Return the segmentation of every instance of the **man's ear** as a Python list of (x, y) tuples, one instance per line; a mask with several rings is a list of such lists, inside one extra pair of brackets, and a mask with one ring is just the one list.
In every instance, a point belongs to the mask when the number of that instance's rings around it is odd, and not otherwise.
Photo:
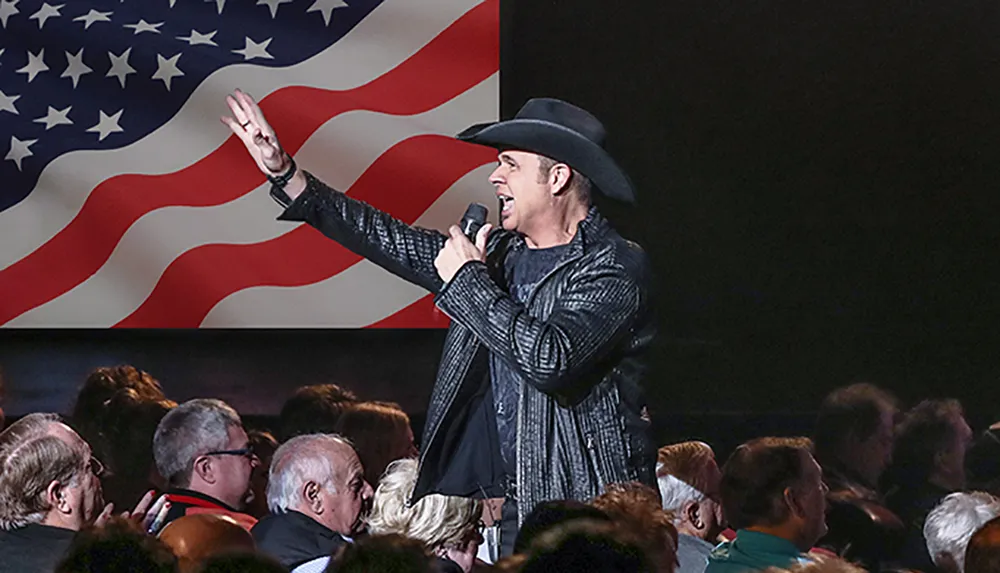
[(320, 494), (320, 486), (314, 481), (308, 480), (302, 487), (302, 495), (306, 505), (310, 508), (313, 513), (318, 515), (323, 513), (324, 509), (323, 500)]
[(699, 502), (689, 501), (682, 506), (681, 511), (684, 519), (688, 522), (695, 528), (699, 530), (704, 529), (705, 525), (705, 522), (701, 514), (701, 505)]
[(215, 469), (210, 456), (200, 456), (193, 462), (192, 474), (195, 474), (203, 481), (211, 484), (216, 482), (217, 478)]
[(72, 513), (66, 490), (67, 485), (57, 480), (53, 480), (48, 486), (45, 493), (48, 504), (57, 511), (64, 514)]
[(548, 182), (551, 190), (551, 194), (555, 196), (563, 193), (569, 189), (572, 176), (572, 170), (568, 165), (561, 163), (556, 163), (549, 172)]
[(798, 498), (797, 493), (793, 487), (786, 487), (783, 492), (782, 500), (792, 515), (798, 516), (800, 517), (804, 515), (804, 509), (800, 503)]

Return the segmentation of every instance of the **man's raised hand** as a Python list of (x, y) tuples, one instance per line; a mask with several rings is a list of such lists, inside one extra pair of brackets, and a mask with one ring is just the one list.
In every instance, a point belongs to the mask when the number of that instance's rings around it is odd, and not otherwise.
[(278, 175), (287, 171), (291, 163), (290, 159), (281, 147), (274, 131), (268, 123), (258, 105), (250, 95), (238, 89), (226, 96), (226, 102), (233, 115), (221, 117), (221, 121), (242, 141), (260, 169), (266, 175)]

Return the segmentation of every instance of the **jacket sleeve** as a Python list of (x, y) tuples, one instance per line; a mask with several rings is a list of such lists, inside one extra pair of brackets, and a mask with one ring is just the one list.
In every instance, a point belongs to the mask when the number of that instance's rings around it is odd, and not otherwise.
[(443, 234), (436, 231), (409, 226), (386, 213), (327, 186), (307, 172), (307, 189), (293, 201), (281, 189), (273, 188), (270, 195), (286, 209), (277, 219), (288, 221), (304, 221), (353, 252), (373, 262), (405, 280), (421, 286), (435, 294), (441, 289), (442, 281), (433, 263), (446, 239)]
[(485, 264), (478, 262), (466, 263), (436, 297), (436, 304), (456, 322), (470, 329), (487, 348), (500, 356), (520, 373), (525, 381), (546, 394), (560, 393), (607, 355), (635, 323), (643, 306), (644, 291), (620, 265), (595, 264), (576, 272), (568, 289), (561, 293), (547, 321), (530, 316), (524, 306), (513, 299), (491, 280)]

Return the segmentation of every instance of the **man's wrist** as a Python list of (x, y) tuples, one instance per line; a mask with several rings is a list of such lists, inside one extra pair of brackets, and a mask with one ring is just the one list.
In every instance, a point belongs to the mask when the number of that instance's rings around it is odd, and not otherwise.
[(266, 177), (271, 184), (280, 188), (284, 188), (296, 173), (298, 169), (293, 157), (287, 155), (288, 163), (287, 167), (278, 174), (267, 174)]

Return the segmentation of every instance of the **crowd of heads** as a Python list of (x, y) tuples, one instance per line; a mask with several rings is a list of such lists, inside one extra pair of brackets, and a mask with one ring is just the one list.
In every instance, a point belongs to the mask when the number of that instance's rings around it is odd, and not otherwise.
[[(754, 437), (737, 446), (723, 459), (703, 440), (665, 444), (657, 454), (655, 487), (638, 483), (611, 484), (592, 500), (549, 500), (525, 514), (513, 545), (514, 555), (496, 560), (496, 535), (483, 535), (500, 521), (495, 501), (430, 493), (416, 498), (419, 453), (409, 418), (396, 403), (363, 400), (332, 383), (297, 388), (270, 426), (248, 427), (235, 409), (218, 399), (169, 400), (158, 380), (131, 365), (96, 369), (85, 379), (70, 417), (33, 413), (12, 421), (0, 435), (0, 533), (27, 532), (33, 527), (53, 527), (73, 532), (49, 559), (58, 572), (337, 571), (623, 571), (701, 573), (707, 564), (690, 560), (689, 547), (696, 542), (716, 553), (744, 531), (783, 539), (804, 557), (767, 571), (917, 571), (949, 573), (1000, 573), (1000, 442), (992, 426), (975, 439), (957, 400), (926, 400), (905, 411), (891, 394), (869, 383), (834, 390), (821, 404), (812, 437)], [(310, 553), (273, 551), (276, 516), (295, 516), (327, 539)], [(280, 534), (293, 539), (306, 535), (293, 528)]]

